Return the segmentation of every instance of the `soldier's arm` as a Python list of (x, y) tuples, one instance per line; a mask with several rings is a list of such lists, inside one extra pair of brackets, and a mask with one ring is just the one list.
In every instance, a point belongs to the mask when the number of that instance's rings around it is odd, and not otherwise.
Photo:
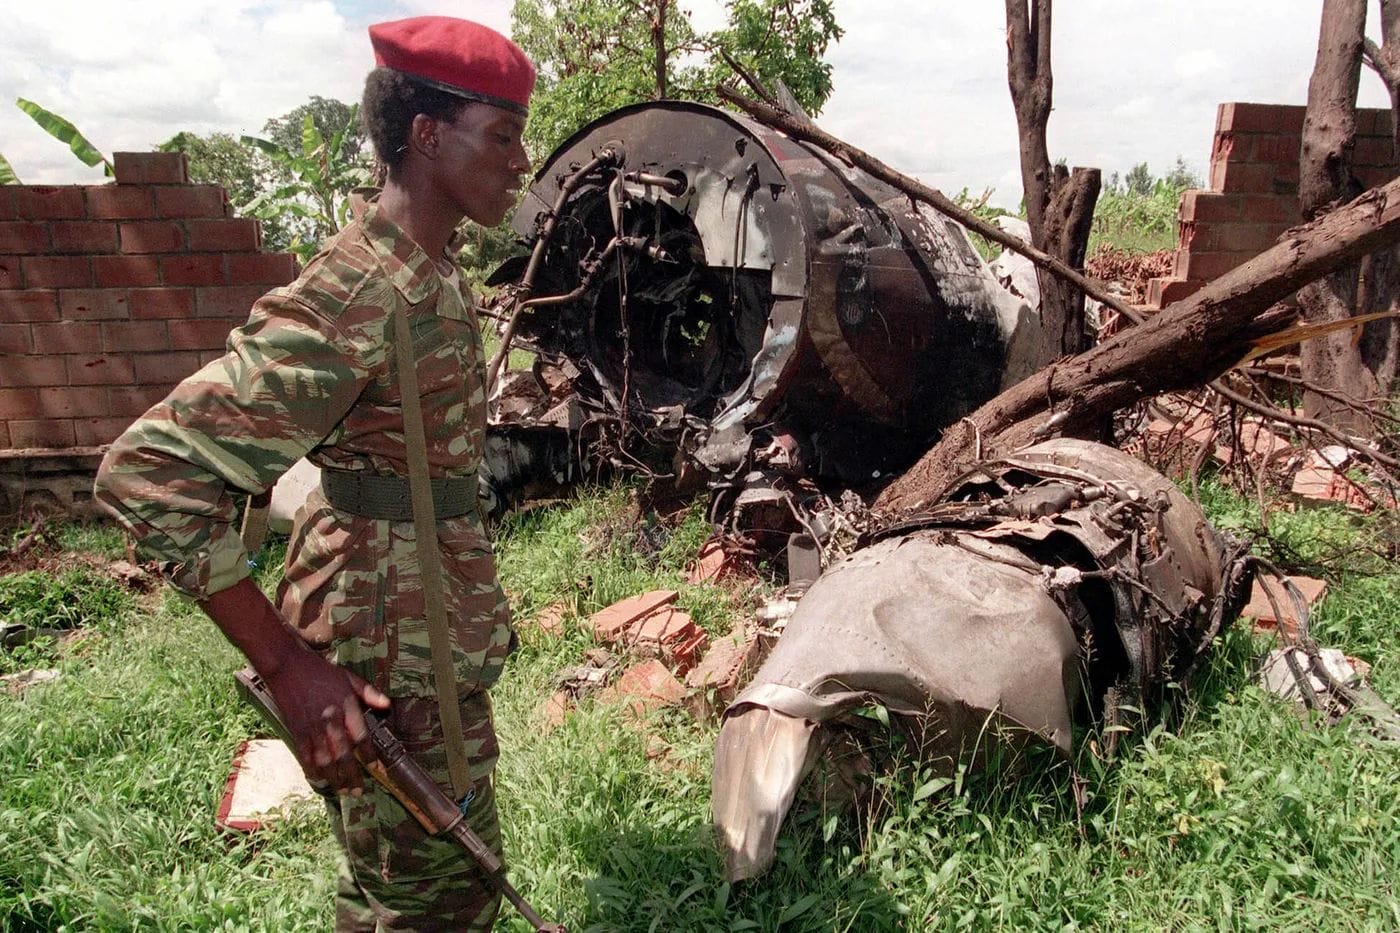
[(275, 698), (307, 776), (314, 782), (323, 782), (340, 792), (358, 795), (363, 788), (363, 771), (354, 754), (368, 761), (376, 757), (362, 713), (361, 704), (381, 709), (389, 707), (389, 699), (356, 675), (328, 661), (310, 648), (285, 622), (249, 577), (198, 602), (228, 639), (243, 652)]

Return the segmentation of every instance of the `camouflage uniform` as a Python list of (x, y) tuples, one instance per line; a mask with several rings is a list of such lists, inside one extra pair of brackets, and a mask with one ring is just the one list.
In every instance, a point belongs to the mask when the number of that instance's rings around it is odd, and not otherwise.
[[(485, 430), (483, 351), (473, 302), (439, 274), (430, 258), (372, 205), (319, 253), (295, 282), (256, 301), (247, 323), (230, 333), (226, 354), (186, 379), (117, 439), (98, 472), (97, 497), (129, 528), (176, 588), (198, 599), (233, 585), (249, 573), (230, 490), (264, 491), (303, 454), (322, 467), (407, 476), (393, 338), (393, 314), (410, 314), (431, 476), (476, 477)], [(331, 508), (317, 489), (296, 518), (277, 601), (284, 618), (312, 645), (332, 651), (335, 660), (395, 699), (390, 725), (442, 786), (450, 788), (433, 684), (413, 523), (364, 518)], [(499, 903), (455, 845), (429, 839), (393, 798), (376, 790), (330, 803), (333, 827), (347, 854), (337, 904), (337, 925), (349, 929), (489, 928)], [(476, 795), (468, 813), (478, 834), (500, 849), (491, 782), (497, 750), (486, 689), (497, 680), (513, 636), (489, 541), (475, 512), (438, 523), (453, 655)]]

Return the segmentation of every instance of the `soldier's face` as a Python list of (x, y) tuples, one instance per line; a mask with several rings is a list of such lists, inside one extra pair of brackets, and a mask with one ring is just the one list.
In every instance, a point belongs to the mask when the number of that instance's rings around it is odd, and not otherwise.
[(456, 119), (439, 123), (439, 178), (444, 192), (469, 219), (484, 226), (496, 226), (514, 206), (522, 177), (530, 167), (522, 142), (525, 119), (519, 115), (485, 103), (473, 103), (465, 106)]

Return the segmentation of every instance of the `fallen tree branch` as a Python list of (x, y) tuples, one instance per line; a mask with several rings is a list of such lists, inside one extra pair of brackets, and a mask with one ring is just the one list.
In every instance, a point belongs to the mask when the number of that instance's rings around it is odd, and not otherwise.
[(1351, 408), (1378, 422), (1388, 422), (1400, 426), (1400, 418), (1383, 410), (1376, 404), (1358, 400), (1349, 395), (1317, 384), (1309, 380), (1257, 366), (1252, 366), (1239, 371), (1253, 378), (1264, 379), (1282, 383), (1312, 392)]
[(1217, 381), (1211, 385), (1213, 390), (1241, 407), (1274, 421), (1295, 427), (1319, 432), (1340, 444), (1362, 454), (1376, 463), (1394, 469), (1400, 469), (1400, 461), (1361, 441), (1345, 434), (1324, 422), (1304, 416), (1292, 415), (1270, 404), (1256, 401), (1223, 385)]
[(867, 153), (784, 111), (747, 97), (730, 87), (722, 85), (717, 89), (720, 97), (745, 111), (760, 122), (779, 130), (792, 138), (811, 143), (897, 189), (915, 200), (926, 203), (976, 233), (1025, 257), (1038, 267), (1049, 271), (1072, 283), (1086, 294), (1135, 323), (1142, 323), (1143, 317), (1138, 311), (1110, 293), (1104, 285), (1089, 278), (1054, 257), (989, 223), (957, 205), (938, 190), (927, 186), (899, 172)]
[[(1269, 330), (1263, 313), (1304, 285), (1373, 251), (1400, 241), (1400, 182), (1399, 178), (1287, 233), (1270, 249), (1133, 328), (1116, 335), (1087, 352), (1056, 363), (1052, 396), (1048, 371), (1040, 371), (1007, 390), (952, 427), (924, 457), (882, 493), (875, 507), (891, 513), (923, 507), (965, 464), (973, 436), (981, 436), (984, 447), (994, 455), (1016, 449), (1053, 431), (1067, 435), (1084, 434), (1109, 413), (1153, 395), (1208, 383), (1241, 362), (1253, 340)], [(1049, 419), (1039, 419), (1049, 408)]]

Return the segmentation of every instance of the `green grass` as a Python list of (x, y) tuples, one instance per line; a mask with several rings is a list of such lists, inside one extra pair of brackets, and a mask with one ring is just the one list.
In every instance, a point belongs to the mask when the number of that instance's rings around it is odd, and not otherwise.
[[(642, 529), (622, 488), (586, 492), (574, 503), (514, 517), (499, 531), (502, 576), (522, 619), (559, 600), (570, 609), (563, 634), (550, 636), (522, 623), (522, 646), (494, 694), (502, 745), (499, 799), (514, 881), (535, 903), (561, 913), (572, 930), (832, 930), (1086, 928), (1389, 929), (1400, 925), (1393, 870), (1400, 861), (1400, 756), (1350, 727), (1315, 728), (1250, 683), (1256, 655), (1267, 646), (1238, 629), (1227, 634), (1188, 701), (1107, 764), (1085, 750), (1076, 761), (1090, 794), (1082, 823), (1071, 800), (1069, 767), (1039, 753), (1013, 771), (965, 775), (940, 793), (922, 794), (928, 775), (911, 759), (879, 782), (879, 804), (856, 814), (834, 815), (805, 804), (788, 820), (771, 873), (734, 888), (724, 883), (710, 828), (707, 787), (715, 729), (672, 710), (635, 729), (618, 710), (589, 703), (547, 733), (538, 712), (558, 672), (591, 644), (581, 620), (610, 601), (655, 586), (671, 587), (709, 631), (726, 631), (743, 605), (716, 586), (683, 584), (682, 568), (707, 533), (701, 510), (690, 510), (669, 534)], [(235, 746), (256, 730), (255, 716), (236, 701), (229, 677), (239, 658), (194, 610), (174, 597), (149, 597), (115, 610), (89, 637), (54, 655), (64, 677), (16, 699), (0, 695), (0, 929), (316, 930), (329, 928), (335, 852), (315, 809), (252, 838), (221, 835), (211, 822)], [(1259, 549), (1324, 570), (1333, 586), (1314, 623), (1318, 639), (1371, 660), (1380, 693), (1399, 699), (1400, 575), (1380, 557), (1384, 529), (1336, 510), (1258, 515), (1258, 509), (1208, 480), (1202, 492), (1212, 516), (1225, 525), (1262, 532)], [(72, 540), (115, 552), (101, 535)], [(668, 744), (664, 758), (649, 760), (648, 745)]]

